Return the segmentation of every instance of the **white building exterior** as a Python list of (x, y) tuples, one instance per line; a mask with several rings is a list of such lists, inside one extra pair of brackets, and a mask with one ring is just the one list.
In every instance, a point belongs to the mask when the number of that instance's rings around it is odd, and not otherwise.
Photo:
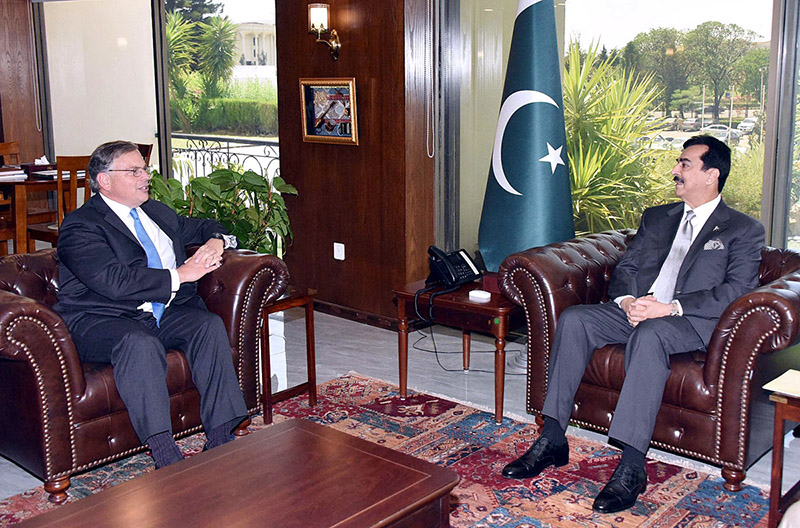
[(276, 43), (275, 25), (259, 22), (246, 22), (237, 24), (237, 55), (240, 64), (247, 66), (265, 65), (274, 67), (276, 64)]

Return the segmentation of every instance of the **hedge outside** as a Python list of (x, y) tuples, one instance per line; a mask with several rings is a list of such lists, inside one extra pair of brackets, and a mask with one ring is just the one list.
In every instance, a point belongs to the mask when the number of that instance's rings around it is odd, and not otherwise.
[(238, 135), (253, 136), (276, 136), (278, 132), (277, 121), (277, 103), (255, 100), (218, 98), (220, 99), (203, 99), (198, 101), (197, 112), (192, 121), (193, 133), (225, 132)]

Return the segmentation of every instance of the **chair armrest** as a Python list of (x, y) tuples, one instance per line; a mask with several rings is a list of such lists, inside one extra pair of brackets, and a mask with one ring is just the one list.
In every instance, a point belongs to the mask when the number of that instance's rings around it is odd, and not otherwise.
[(86, 385), (79, 357), (66, 325), (58, 314), (45, 305), (7, 291), (0, 291), (0, 408), (0, 421), (3, 425), (2, 442), (4, 454), (12, 458), (31, 456), (28, 447), (33, 442), (40, 446), (43, 455), (35, 462), (28, 460), (24, 465), (42, 477), (49, 476), (69, 468), (73, 463), (70, 455), (75, 418), (74, 407), (85, 392)]
[(528, 386), (536, 388), (531, 393), (531, 401), (534, 408), (541, 409), (546, 391), (549, 359), (557, 319), (566, 308), (573, 305), (598, 303), (606, 299), (608, 285), (614, 267), (625, 251), (627, 238), (632, 232), (627, 230), (601, 233), (533, 249), (509, 255), (500, 266), (500, 288), (504, 295), (525, 310), (528, 329)]
[(704, 381), (711, 386), (723, 381), (727, 373), (746, 373), (748, 377), (753, 365), (756, 355), (780, 351), (797, 342), (800, 327), (800, 272), (794, 272), (745, 294), (737, 299), (726, 308), (717, 325), (710, 341), (704, 369)]
[[(734, 438), (743, 431), (747, 431), (752, 399), (758, 395), (765, 376), (781, 363), (781, 358), (774, 366), (759, 359), (759, 355), (768, 355), (782, 350), (797, 342), (800, 326), (800, 273), (790, 273), (781, 278), (756, 289), (736, 299), (723, 313), (712, 336), (706, 356), (703, 373), (706, 390), (717, 394), (718, 438)], [(719, 454), (727, 459), (744, 461), (746, 442), (721, 442)]]
[(258, 395), (258, 357), (260, 318), (262, 307), (280, 296), (288, 286), (289, 274), (287, 266), (280, 258), (247, 250), (235, 250), (225, 250), (221, 267), (202, 278), (198, 283), (198, 293), (203, 299), (209, 310), (219, 315), (225, 324), (232, 347), (234, 362), (248, 408), (256, 408)]

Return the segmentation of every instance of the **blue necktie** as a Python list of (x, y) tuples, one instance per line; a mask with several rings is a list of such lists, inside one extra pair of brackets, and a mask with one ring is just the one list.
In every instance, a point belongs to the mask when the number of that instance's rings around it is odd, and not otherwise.
[[(146, 253), (149, 268), (159, 269), (163, 269), (159, 254), (154, 244), (146, 232), (140, 220), (137, 210), (134, 208), (129, 212), (133, 218), (135, 231), (138, 238)], [(163, 314), (165, 307), (165, 303), (151, 302), (154, 317), (155, 317), (157, 326), (160, 326), (160, 320)]]

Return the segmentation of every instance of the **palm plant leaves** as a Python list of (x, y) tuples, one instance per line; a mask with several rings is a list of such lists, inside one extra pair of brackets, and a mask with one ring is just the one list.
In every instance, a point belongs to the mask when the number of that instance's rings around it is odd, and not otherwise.
[(597, 46), (591, 47), (583, 58), (577, 42), (571, 42), (563, 84), (565, 117), (576, 232), (582, 234), (623, 227), (634, 227), (643, 209), (653, 204), (651, 196), (658, 195), (669, 180), (664, 174), (655, 172), (654, 160), (670, 154), (661, 151), (652, 151), (636, 145), (636, 140), (652, 130), (646, 119), (660, 92), (651, 76), (640, 77), (616, 67), (611, 59), (600, 60)]

